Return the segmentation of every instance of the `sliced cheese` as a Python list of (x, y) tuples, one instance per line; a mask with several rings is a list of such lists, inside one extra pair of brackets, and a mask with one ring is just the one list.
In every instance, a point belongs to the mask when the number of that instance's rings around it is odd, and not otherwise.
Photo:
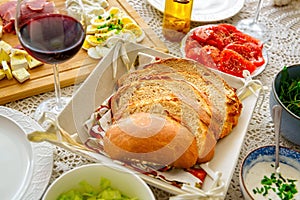
[(21, 54), (24, 55), (28, 55), (28, 54), (25, 50), (17, 49), (12, 48), (11, 50), (11, 54), (10, 55), (12, 56)]
[(34, 58), (28, 54), (26, 57), (27, 62), (30, 69), (32, 69), (39, 66), (43, 65), (43, 63)]
[(10, 54), (12, 47), (11, 45), (2, 40), (0, 42), (0, 48), (4, 50), (7, 54)]
[(4, 79), (6, 76), (6, 75), (3, 69), (0, 69), (0, 80)]
[(21, 69), (13, 70), (12, 72), (13, 76), (21, 83), (22, 83), (27, 80), (30, 79), (30, 75), (28, 71), (24, 68), (19, 68)]
[(11, 68), (13, 71), (18, 69), (23, 68), (27, 69), (28, 67), (27, 59), (26, 58), (24, 54), (13, 54), (11, 57), (10, 62)]
[(8, 80), (9, 78), (9, 80), (13, 78), (11, 70), (7, 63), (7, 61), (2, 61), (1, 63), (5, 74), (7, 78)]
[(0, 48), (0, 61), (5, 61), (9, 62), (10, 60), (10, 56), (9, 55), (4, 49)]

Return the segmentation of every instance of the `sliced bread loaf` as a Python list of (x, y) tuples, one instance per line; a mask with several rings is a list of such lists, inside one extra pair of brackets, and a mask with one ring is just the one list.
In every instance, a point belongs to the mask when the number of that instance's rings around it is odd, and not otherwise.
[(174, 70), (181, 75), (188, 81), (192, 83), (199, 90), (206, 94), (209, 101), (211, 105), (212, 114), (212, 118), (216, 123), (221, 125), (219, 128), (219, 134), (215, 136), (218, 139), (222, 138), (229, 134), (234, 126), (238, 123), (238, 119), (242, 108), (242, 105), (237, 96), (234, 89), (229, 86), (220, 76), (214, 73), (209, 69), (203, 65), (195, 61), (186, 59), (174, 58), (169, 58), (145, 66), (144, 68), (149, 69), (156, 71), (162, 69), (166, 71)]

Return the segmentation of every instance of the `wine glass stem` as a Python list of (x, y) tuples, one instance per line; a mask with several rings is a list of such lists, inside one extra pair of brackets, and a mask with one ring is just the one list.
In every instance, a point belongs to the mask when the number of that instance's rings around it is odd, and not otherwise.
[(257, 23), (260, 13), (262, 5), (263, 0), (259, 0), (258, 3), (258, 5), (255, 13), (255, 17), (254, 18), (253, 23)]
[(56, 108), (57, 110), (61, 110), (62, 108), (61, 95), (61, 91), (60, 84), (59, 75), (58, 64), (54, 64), (53, 66), (54, 78), (55, 95), (56, 101)]

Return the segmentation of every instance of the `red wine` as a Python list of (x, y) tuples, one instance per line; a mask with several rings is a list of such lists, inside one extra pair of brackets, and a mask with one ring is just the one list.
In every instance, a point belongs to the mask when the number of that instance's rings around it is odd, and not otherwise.
[(39, 16), (30, 20), (20, 28), (20, 41), (25, 50), (35, 58), (45, 63), (51, 64), (63, 62), (73, 57), (80, 49), (83, 43), (85, 37), (85, 33), (83, 27), (78, 21), (71, 17), (65, 15), (57, 14), (46, 14), (48, 15)]

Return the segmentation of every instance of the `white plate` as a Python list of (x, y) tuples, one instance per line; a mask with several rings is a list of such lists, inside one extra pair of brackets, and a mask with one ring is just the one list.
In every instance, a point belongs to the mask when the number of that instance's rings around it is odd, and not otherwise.
[(0, 106), (0, 178), (1, 176), (0, 185), (0, 195), (2, 200), (9, 200), (13, 199), (16, 200), (20, 199), (25, 200), (39, 199), (42, 195), (46, 187), (49, 182), (52, 171), (53, 161), (53, 150), (52, 146), (46, 143), (30, 143), (25, 135), (36, 130), (43, 130), (34, 120), (20, 112), (6, 107)]
[[(192, 21), (201, 22), (213, 22), (223, 20), (233, 16), (236, 14), (243, 8), (245, 0), (194, 0), (193, 5), (193, 7), (191, 19)], [(157, 9), (162, 12), (164, 12), (165, 2), (165, 0), (147, 0), (151, 5)]]
[[(268, 63), (268, 56), (267, 51), (264, 47), (262, 51), (263, 59), (264, 57), (265, 62), (262, 66), (258, 67), (257, 68), (256, 70), (251, 73), (251, 77), (253, 78), (257, 76), (262, 73), (265, 69)], [(194, 31), (195, 30), (200, 27), (196, 27), (194, 28), (187, 33), (181, 41), (180, 50), (182, 57), (186, 57), (185, 52), (185, 44), (187, 39)]]
[[(58, 118), (59, 122), (63, 128), (71, 134), (78, 133), (85, 142), (84, 137), (88, 137), (83, 124), (89, 119), (91, 115), (99, 105), (111, 95), (115, 87), (116, 79), (112, 78), (113, 71), (112, 68), (113, 54), (114, 48), (110, 53), (100, 61), (98, 65), (73, 96), (73, 98), (61, 113)], [(251, 95), (242, 101), (243, 105), (243, 109), (238, 124), (234, 129), (230, 135), (218, 142), (215, 152), (214, 158), (210, 161), (209, 166), (215, 171), (220, 171), (225, 184), (225, 195), (229, 186), (240, 152), (244, 138), (247, 132), (247, 128), (256, 104), (257, 98), (255, 95)], [(164, 58), (172, 56), (137, 44), (126, 44), (126, 49), (130, 50), (128, 55), (131, 62), (134, 60), (138, 52), (142, 52), (154, 56)], [(176, 194), (184, 193), (188, 192), (153, 178), (140, 175), (144, 180), (150, 184), (167, 191)], [(242, 87), (242, 80), (239, 78), (220, 73), (223, 78), (232, 86), (236, 88)], [(116, 64), (118, 64), (117, 79), (123, 74), (126, 73), (126, 68), (119, 57)], [(205, 190), (209, 188), (212, 182), (209, 176), (205, 180), (203, 188)], [(99, 162), (109, 162), (108, 157), (106, 159), (99, 155), (96, 157), (94, 153), (90, 155), (98, 159), (103, 159)]]

